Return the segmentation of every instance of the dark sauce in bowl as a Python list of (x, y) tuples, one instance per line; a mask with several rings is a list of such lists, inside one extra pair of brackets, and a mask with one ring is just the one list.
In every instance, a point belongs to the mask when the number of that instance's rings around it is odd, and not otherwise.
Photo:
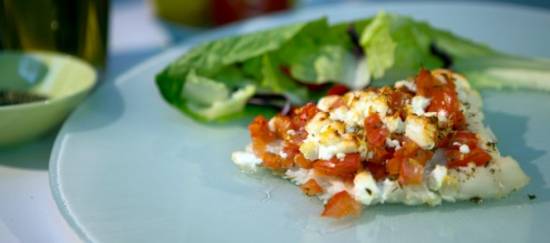
[(49, 98), (43, 95), (27, 92), (22, 91), (0, 90), (0, 91), (0, 106), (4, 106), (21, 104), (46, 100)]

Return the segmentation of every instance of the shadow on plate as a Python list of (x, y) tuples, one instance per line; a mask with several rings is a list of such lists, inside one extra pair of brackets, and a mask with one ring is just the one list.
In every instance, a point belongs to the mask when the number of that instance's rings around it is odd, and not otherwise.
[(75, 115), (70, 118), (71, 122), (64, 127), (63, 131), (68, 133), (77, 132), (75, 133), (89, 131), (101, 128), (113, 123), (120, 118), (125, 108), (124, 101), (118, 88), (111, 82), (107, 82), (92, 95), (88, 99), (76, 112), (79, 113), (89, 113), (90, 115), (82, 116), (84, 115)]

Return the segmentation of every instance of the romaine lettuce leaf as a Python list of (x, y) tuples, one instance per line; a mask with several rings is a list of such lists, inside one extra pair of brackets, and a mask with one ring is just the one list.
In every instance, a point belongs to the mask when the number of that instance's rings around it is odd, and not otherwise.
[(237, 113), (242, 112), (245, 106), (248, 99), (254, 95), (255, 89), (254, 85), (248, 85), (238, 90), (231, 95), (228, 99), (215, 101), (207, 106), (195, 103), (190, 103), (185, 107), (193, 114), (196, 119), (204, 121), (210, 121), (218, 119), (222, 119), (225, 117), (237, 114)]
[(229, 90), (225, 84), (216, 81), (208, 78), (197, 75), (193, 69), (188, 75), (182, 91), (182, 96), (187, 98), (186, 99), (190, 102), (202, 105), (210, 105), (215, 102), (224, 100), (228, 99), (229, 95)]
[[(443, 67), (444, 61), (432, 51), (434, 47), (449, 56), (452, 62), (449, 68), (466, 76), (473, 85), (479, 88), (526, 88), (550, 91), (550, 60), (520, 57), (506, 54), (494, 50), (489, 47), (455, 35), (450, 32), (435, 28), (425, 22), (415, 20), (409, 17), (381, 12), (374, 19), (371, 23), (367, 24), (362, 34), (361, 43), (365, 49), (369, 68), (373, 77), (379, 79), (378, 84), (387, 84), (387, 81), (393, 81), (413, 75), (421, 68), (433, 69)], [(391, 48), (393, 42), (396, 48)]]
[(279, 62), (275, 57), (266, 54), (262, 58), (262, 65), (261, 69), (263, 78), (261, 83), (261, 87), (272, 91), (276, 93), (283, 94), (288, 97), (292, 103), (299, 104), (303, 104), (309, 100), (308, 92), (306, 88), (302, 86), (300, 86), (280, 71), (279, 66)]
[[(206, 43), (192, 49), (158, 74), (156, 78), (157, 85), (163, 97), (170, 103), (178, 107), (193, 118), (201, 120), (215, 120), (223, 116), (227, 116), (231, 112), (236, 113), (243, 109), (244, 105), (234, 106), (240, 109), (227, 108), (227, 104), (232, 107), (236, 98), (251, 97), (256, 90), (265, 90), (271, 92), (288, 94), (289, 97), (293, 97), (295, 102), (302, 103), (309, 99), (307, 90), (298, 86), (291, 80), (281, 74), (276, 63), (266, 58), (267, 54), (279, 49), (302, 32), (309, 34), (321, 31), (328, 26), (326, 19), (322, 18), (314, 21), (299, 23), (244, 35), (226, 38)], [(236, 93), (230, 94), (223, 90), (241, 89), (239, 95), (235, 97)], [(255, 90), (252, 94), (248, 95), (250, 90)], [(243, 93), (244, 86), (247, 92)], [(222, 101), (220, 97), (227, 98)], [(195, 93), (199, 89), (201, 93)]]
[(369, 25), (367, 25), (361, 36), (360, 42), (366, 54), (368, 72), (375, 78), (380, 78), (388, 68), (392, 67), (395, 61), (395, 52), (396, 44), (390, 35), (391, 27), (391, 23), (390, 16), (384, 12), (380, 12)]

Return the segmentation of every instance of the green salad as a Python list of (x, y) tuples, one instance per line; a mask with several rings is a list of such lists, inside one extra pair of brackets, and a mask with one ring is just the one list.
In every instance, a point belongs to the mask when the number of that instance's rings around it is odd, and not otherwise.
[(314, 101), (335, 89), (360, 89), (370, 85), (382, 85), (414, 75), (420, 68), (448, 68), (467, 77), (472, 84), (479, 88), (526, 88), (550, 91), (550, 60), (520, 57), (503, 53), (440, 29), (435, 28), (424, 22), (405, 16), (381, 12), (372, 18), (332, 25), (324, 18), (280, 27), (248, 34), (216, 40), (195, 47), (173, 62), (157, 75), (156, 83), (164, 99), (194, 119), (205, 122), (222, 121), (237, 117), (249, 111), (281, 109), (293, 105), (300, 105), (310, 101)]

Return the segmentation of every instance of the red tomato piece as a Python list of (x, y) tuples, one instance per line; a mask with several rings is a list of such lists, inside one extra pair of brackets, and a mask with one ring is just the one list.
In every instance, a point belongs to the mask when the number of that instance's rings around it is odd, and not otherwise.
[(327, 95), (342, 95), (348, 92), (349, 90), (350, 89), (346, 86), (341, 84), (335, 84), (327, 91)]
[(383, 123), (377, 113), (371, 113), (366, 119), (365, 117), (364, 125), (366, 132), (366, 136), (368, 144), (372, 146), (383, 146), (385, 145), (385, 141), (389, 133), (389, 131), (385, 128)]
[(296, 155), (294, 159), (296, 165), (301, 168), (308, 169), (312, 168), (313, 166), (314, 161), (309, 160), (304, 157), (301, 153), (300, 153)]
[(450, 124), (454, 129), (464, 127), (465, 123), (465, 119), (463, 114), (460, 110), (460, 103), (456, 91), (454, 81), (447, 79), (445, 83), (434, 77), (428, 70), (422, 69), (415, 79), (418, 94), (431, 99), (430, 105), (427, 107), (427, 111), (432, 112), (438, 112), (442, 110), (446, 111), (448, 115), (448, 120), (451, 121)]
[(398, 176), (399, 182), (404, 185), (414, 184), (418, 184), (422, 182), (424, 167), (425, 163), (433, 156), (433, 152), (428, 150), (424, 150), (419, 147), (413, 141), (406, 139), (403, 143), (402, 148), (398, 150), (394, 153), (394, 157), (389, 160), (386, 164), (386, 169), (389, 175)]
[(315, 196), (323, 192), (323, 190), (319, 185), (315, 179), (309, 179), (307, 182), (301, 185), (301, 189), (304, 193), (305, 194), (309, 196)]
[(351, 196), (345, 191), (341, 191), (333, 196), (329, 200), (325, 206), (323, 211), (321, 215), (326, 217), (339, 218), (350, 216), (356, 216), (360, 215), (362, 207), (360, 203), (358, 202)]
[(476, 146), (477, 147), (470, 148), (470, 152), (466, 154), (462, 154), (458, 149), (450, 149), (446, 151), (446, 155), (448, 159), (447, 167), (452, 168), (467, 166), (471, 162), (478, 166), (485, 166), (492, 158), (487, 152), (480, 148)]
[(274, 133), (280, 138), (287, 138), (288, 136), (288, 130), (290, 130), (292, 125), (291, 120), (288, 116), (286, 116), (278, 114), (272, 118), (275, 130)]
[(402, 164), (403, 159), (396, 156), (392, 157), (394, 158), (389, 159), (386, 163), (386, 171), (388, 175), (394, 176), (398, 176), (400, 172), (401, 162)]
[(401, 90), (398, 90), (386, 88), (382, 88), (382, 93), (386, 95), (388, 98), (388, 103), (391, 113), (390, 112), (391, 115), (395, 114), (399, 114), (399, 116), (403, 119), (405, 119), (406, 115), (406, 113), (405, 108), (408, 100), (411, 99), (411, 94)]
[(462, 130), (454, 133), (452, 137), (452, 142), (449, 146), (453, 146), (456, 141), (456, 143), (465, 144), (469, 146), (469, 147), (473, 147), (477, 146), (478, 142), (478, 139), (475, 133), (468, 131)]
[(422, 96), (427, 97), (431, 96), (432, 91), (434, 87), (438, 84), (438, 82), (429, 71), (425, 69), (421, 69), (417, 76), (415, 77), (415, 81), (417, 92), (417, 94)]
[(366, 163), (366, 167), (367, 169), (377, 181), (382, 180), (387, 177), (386, 168), (383, 164), (373, 163)]
[(406, 159), (408, 160), (404, 160), (401, 164), (399, 177), (399, 181), (402, 185), (406, 185), (421, 184), (422, 182), (424, 170), (424, 166), (418, 161), (414, 159)]
[(253, 149), (256, 154), (261, 157), (264, 154), (267, 144), (275, 140), (276, 138), (276, 134), (270, 131), (268, 125), (268, 121), (262, 116), (257, 116), (248, 127), (251, 137)]
[(267, 143), (272, 141), (276, 139), (276, 137), (274, 133), (269, 130), (268, 124), (268, 120), (264, 117), (260, 115), (260, 116), (255, 117), (255, 118), (249, 126), (249, 131), (251, 135), (252, 139), (257, 139)]
[(301, 107), (294, 109), (292, 115), (291, 114), (292, 125), (295, 130), (302, 128), (306, 125), (308, 121), (312, 119), (318, 111), (317, 106), (313, 103), (309, 103)]
[(272, 170), (278, 170), (287, 169), (291, 167), (292, 167), (293, 163), (291, 160), (284, 159), (278, 155), (273, 153), (268, 152), (264, 152), (261, 157), (262, 161), (262, 166)]
[(340, 177), (346, 179), (352, 178), (355, 174), (362, 166), (360, 155), (357, 153), (350, 153), (345, 156), (342, 161), (336, 158), (333, 158), (329, 160), (318, 160), (314, 162), (313, 167), (315, 169), (319, 172), (326, 175), (335, 176)]

